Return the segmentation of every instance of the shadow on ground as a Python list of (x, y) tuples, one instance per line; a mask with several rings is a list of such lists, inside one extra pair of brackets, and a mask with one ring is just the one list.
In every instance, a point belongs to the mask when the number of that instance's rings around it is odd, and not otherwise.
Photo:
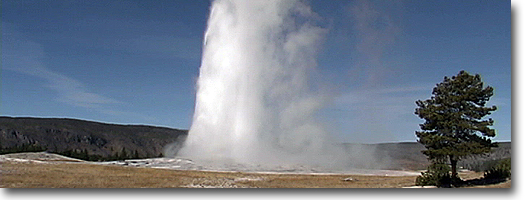
[(477, 179), (466, 180), (461, 183), (462, 188), (463, 187), (474, 186), (479, 186), (492, 185), (502, 183), (510, 179), (503, 178), (493, 179), (479, 178)]

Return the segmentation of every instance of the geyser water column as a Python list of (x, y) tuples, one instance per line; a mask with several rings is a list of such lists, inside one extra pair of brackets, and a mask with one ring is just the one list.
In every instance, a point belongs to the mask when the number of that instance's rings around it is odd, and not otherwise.
[(285, 0), (215, 0), (212, 4), (205, 36), (203, 56), (197, 86), (196, 102), (192, 125), (184, 146), (179, 153), (180, 156), (196, 159), (220, 159), (235, 162), (307, 162), (329, 157), (324, 153), (326, 138), (322, 127), (316, 122), (314, 115), (323, 105), (323, 97), (311, 91), (308, 75), (315, 70), (316, 62), (315, 57), (317, 46), (327, 30), (315, 25), (318, 17), (303, 1)]

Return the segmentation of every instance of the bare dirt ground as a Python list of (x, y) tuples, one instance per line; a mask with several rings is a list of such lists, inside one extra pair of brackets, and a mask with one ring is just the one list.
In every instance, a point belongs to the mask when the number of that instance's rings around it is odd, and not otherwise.
[[(0, 187), (7, 188), (400, 188), (414, 186), (416, 176), (391, 176), (336, 174), (331, 175), (323, 174), (288, 174), (266, 173), (218, 172), (210, 172), (190, 170), (181, 170), (149, 168), (113, 165), (106, 165), (92, 164), (88, 162), (82, 162), (61, 157), (50, 156), (46, 158), (33, 158), (29, 154), (21, 160), (20, 156), (0, 159)], [(483, 188), (510, 188), (512, 182), (508, 181), (497, 185), (477, 186)], [(464, 172), (460, 175), (464, 179), (472, 179), (481, 177), (482, 173)]]

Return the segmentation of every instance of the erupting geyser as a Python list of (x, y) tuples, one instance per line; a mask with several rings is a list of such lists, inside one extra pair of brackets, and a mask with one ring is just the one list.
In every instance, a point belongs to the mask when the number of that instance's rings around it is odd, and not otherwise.
[(287, 164), (298, 163), (311, 164), (334, 163), (338, 156), (330, 146), (325, 131), (315, 118), (315, 114), (323, 104), (323, 95), (316, 94), (311, 88), (308, 77), (316, 68), (315, 53), (326, 30), (316, 25), (318, 16), (308, 6), (301, 1), (288, 0), (284, 1), (272, 0), (215, 0), (212, 5), (204, 41), (204, 48), (197, 88), (195, 113), (188, 137), (179, 155), (194, 159), (218, 159), (241, 163), (276, 163)]

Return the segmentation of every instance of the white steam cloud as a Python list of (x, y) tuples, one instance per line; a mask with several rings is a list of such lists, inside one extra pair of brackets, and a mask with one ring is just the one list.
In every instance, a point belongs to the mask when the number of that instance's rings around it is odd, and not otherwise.
[(336, 159), (329, 147), (328, 137), (321, 124), (316, 121), (314, 115), (323, 105), (325, 100), (322, 95), (316, 95), (309, 87), (308, 76), (316, 67), (316, 51), (327, 30), (315, 25), (317, 16), (307, 5), (300, 1), (280, 1), (272, 0), (256, 1), (234, 0), (217, 0), (213, 2), (205, 36), (203, 57), (197, 87), (196, 106), (192, 125), (185, 145), (179, 155), (186, 157), (207, 159), (216, 158), (248, 163), (269, 162), (277, 163), (313, 161), (333, 163), (327, 160)]
[(276, 0), (249, 1), (243, 0), (216, 0), (212, 4), (204, 41), (204, 48), (199, 77), (197, 83), (196, 105), (192, 124), (187, 138), (181, 150), (179, 144), (173, 144), (167, 147), (164, 155), (185, 157), (210, 163), (225, 163), (229, 166), (239, 163), (274, 166), (297, 165), (319, 166), (326, 169), (381, 168), (389, 159), (376, 157), (373, 147), (366, 145), (355, 145), (343, 146), (340, 141), (333, 140), (326, 127), (316, 116), (320, 116), (318, 112), (334, 98), (318, 90), (310, 79), (316, 74), (316, 53), (328, 30), (319, 25), (319, 18), (306, 3), (299, 0), (280, 1)]
[(365, 0), (357, 0), (349, 4), (347, 11), (350, 16), (354, 26), (353, 30), (357, 40), (355, 50), (359, 55), (359, 61), (362, 66), (355, 66), (351, 74), (367, 77), (364, 87), (373, 87), (382, 84), (386, 78), (400, 70), (392, 68), (385, 60), (385, 56), (391, 51), (402, 32), (398, 19), (401, 14), (394, 12), (400, 10), (402, 2), (394, 1), (380, 1), (379, 3)]

